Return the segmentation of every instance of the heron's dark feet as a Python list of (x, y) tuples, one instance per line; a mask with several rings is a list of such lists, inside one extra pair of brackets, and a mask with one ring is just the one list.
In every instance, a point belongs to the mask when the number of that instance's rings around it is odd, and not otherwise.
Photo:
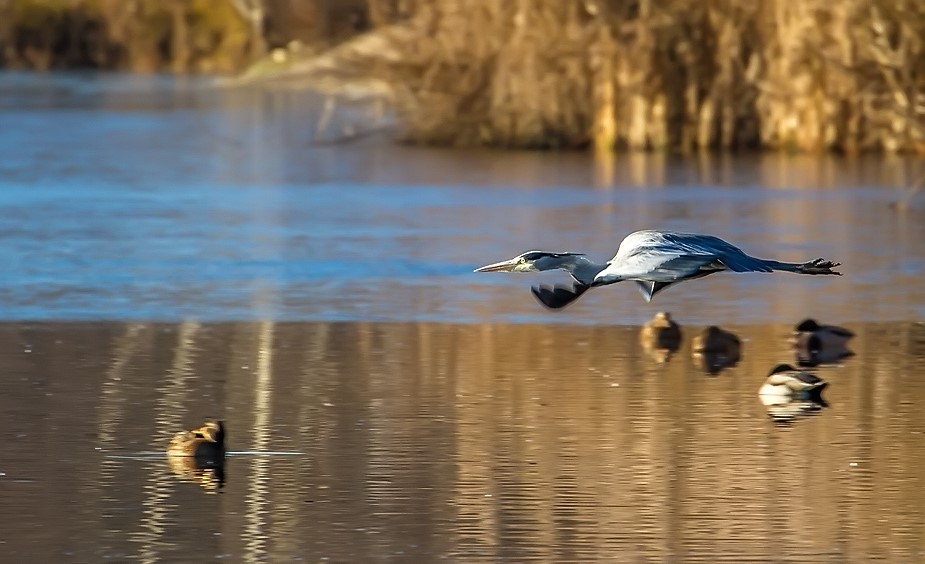
[(800, 272), (804, 274), (819, 275), (840, 275), (842, 274), (831, 269), (840, 266), (841, 263), (830, 261), (820, 258), (816, 259), (802, 264)]

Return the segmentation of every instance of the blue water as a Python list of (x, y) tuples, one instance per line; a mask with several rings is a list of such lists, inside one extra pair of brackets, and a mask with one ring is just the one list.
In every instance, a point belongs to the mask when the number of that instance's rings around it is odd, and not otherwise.
[[(902, 215), (888, 206), (917, 172), (914, 162), (878, 159), (843, 161), (833, 157), (739, 156), (681, 160), (662, 156), (628, 156), (609, 163), (578, 154), (454, 151), (396, 145), (387, 133), (348, 143), (322, 143), (314, 131), (319, 101), (306, 93), (252, 89), (221, 89), (204, 80), (108, 75), (36, 75), (7, 73), (0, 76), (0, 252), (4, 273), (0, 294), (0, 318), (11, 320), (389, 320), (482, 322), (636, 323), (660, 308), (682, 313), (692, 322), (782, 322), (809, 313), (840, 321), (925, 319), (925, 291), (919, 281), (925, 268), (925, 196)], [(527, 291), (531, 283), (564, 281), (558, 273), (527, 275), (473, 275), (472, 268), (535, 248), (582, 251), (606, 260), (628, 232), (651, 227), (714, 233), (763, 257), (800, 261), (821, 256), (844, 262), (842, 279), (777, 275), (720, 275), (672, 288), (647, 305), (629, 284), (594, 291), (566, 311), (552, 313), (539, 308)]]

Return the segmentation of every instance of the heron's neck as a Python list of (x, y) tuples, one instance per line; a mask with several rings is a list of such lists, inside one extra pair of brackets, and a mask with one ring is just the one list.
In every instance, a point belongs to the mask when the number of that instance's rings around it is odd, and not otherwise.
[(604, 269), (607, 265), (595, 263), (584, 255), (568, 255), (553, 259), (556, 265), (550, 267), (566, 270), (579, 282), (586, 285), (591, 285), (596, 275)]

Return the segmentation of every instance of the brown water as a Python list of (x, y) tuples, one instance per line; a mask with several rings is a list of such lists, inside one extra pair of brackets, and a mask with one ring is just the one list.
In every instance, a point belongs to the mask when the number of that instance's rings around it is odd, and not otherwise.
[[(398, 323), (254, 323), (188, 324), (7, 324), (0, 327), (0, 440), (6, 449), (0, 465), (0, 549), (5, 561), (163, 561), (498, 562), (870, 561), (913, 562), (925, 560), (925, 379), (925, 323), (856, 324), (852, 359), (815, 370), (832, 384), (824, 394), (830, 406), (789, 416), (763, 406), (756, 393), (766, 371), (778, 361), (792, 361), (783, 325), (730, 326), (745, 342), (741, 362), (710, 377), (688, 352), (694, 327), (685, 327), (684, 345), (664, 364), (640, 347), (637, 327)], [(171, 434), (210, 415), (227, 420), (231, 450), (221, 488), (213, 477), (171, 467), (162, 453)]]

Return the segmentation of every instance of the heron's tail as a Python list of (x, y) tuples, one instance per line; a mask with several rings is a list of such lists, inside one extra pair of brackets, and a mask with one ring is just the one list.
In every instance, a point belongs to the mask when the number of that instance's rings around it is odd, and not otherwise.
[(762, 259), (762, 262), (774, 270), (792, 272), (801, 274), (818, 275), (842, 275), (833, 268), (840, 266), (841, 263), (830, 261), (820, 258), (814, 260), (803, 263), (791, 263)]

